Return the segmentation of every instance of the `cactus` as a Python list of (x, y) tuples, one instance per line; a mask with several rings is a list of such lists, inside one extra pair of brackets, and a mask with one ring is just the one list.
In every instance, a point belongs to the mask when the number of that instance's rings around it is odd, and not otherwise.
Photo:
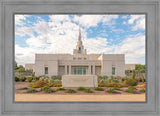
[(132, 70), (132, 78), (135, 79), (135, 70)]

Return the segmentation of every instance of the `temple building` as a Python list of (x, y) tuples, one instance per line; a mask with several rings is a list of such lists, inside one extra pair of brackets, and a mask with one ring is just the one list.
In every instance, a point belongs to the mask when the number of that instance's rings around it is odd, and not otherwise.
[(125, 75), (125, 55), (123, 54), (87, 54), (87, 50), (84, 48), (83, 43), (81, 37), (81, 31), (79, 28), (79, 34), (77, 44), (75, 49), (73, 49), (73, 54), (36, 54), (35, 57), (35, 64), (27, 64), (26, 63), (25, 68), (29, 70), (33, 70), (35, 72), (35, 76), (40, 76), (45, 75), (50, 77), (56, 75), (81, 75), (82, 77), (90, 75), (96, 75), (96, 76), (100, 75), (115, 76), (119, 76), (124, 77)]

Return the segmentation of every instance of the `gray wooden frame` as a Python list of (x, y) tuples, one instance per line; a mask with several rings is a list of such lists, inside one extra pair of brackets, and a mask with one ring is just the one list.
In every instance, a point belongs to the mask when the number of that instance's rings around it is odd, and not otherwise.
[[(159, 23), (158, 18), (160, 21), (159, 12), (159, 0), (0, 0), (0, 56), (0, 92), (0, 103), (1, 103), (0, 107), (1, 115), (13, 115), (17, 116), (28, 115), (32, 116), (37, 115), (93, 115), (105, 115), (109, 116), (118, 115), (126, 116), (131, 115), (133, 116), (138, 115), (149, 115), (156, 116), (160, 115), (160, 106), (159, 98), (160, 94), (159, 87), (160, 79), (158, 78), (160, 73), (160, 68), (159, 70), (160, 62), (159, 63), (160, 55), (160, 42), (158, 38), (160, 34), (158, 33), (159, 27)], [(146, 102), (97, 102), (49, 102), (51, 103), (33, 102), (26, 103), (24, 102), (20, 103), (14, 102), (14, 91), (13, 87), (14, 81), (14, 44), (14, 22), (13, 18), (15, 13), (27, 13), (38, 14), (36, 13), (45, 14), (101, 14), (146, 14), (147, 19), (146, 21), (147, 25), (146, 34), (146, 45), (147, 83), (147, 97)]]

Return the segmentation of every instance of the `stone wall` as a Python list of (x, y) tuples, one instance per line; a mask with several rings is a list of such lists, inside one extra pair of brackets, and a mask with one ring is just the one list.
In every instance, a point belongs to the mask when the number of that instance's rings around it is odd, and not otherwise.
[(62, 87), (98, 87), (98, 77), (95, 75), (63, 75), (62, 78)]

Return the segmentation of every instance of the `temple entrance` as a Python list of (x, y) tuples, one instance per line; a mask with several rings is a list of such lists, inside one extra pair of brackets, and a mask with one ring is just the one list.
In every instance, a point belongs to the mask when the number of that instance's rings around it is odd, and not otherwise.
[(86, 68), (84, 67), (75, 67), (73, 68), (74, 72), (73, 74), (76, 75), (86, 75)]

